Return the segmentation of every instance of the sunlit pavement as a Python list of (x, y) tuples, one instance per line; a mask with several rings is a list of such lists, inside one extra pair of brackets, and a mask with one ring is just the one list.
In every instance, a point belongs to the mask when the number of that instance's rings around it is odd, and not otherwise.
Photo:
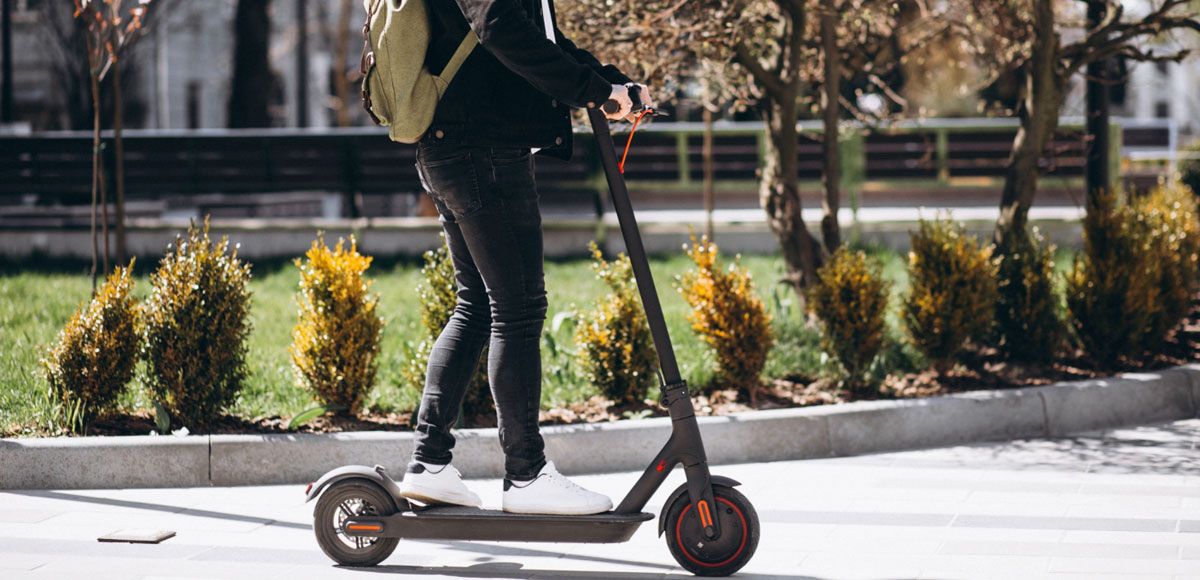
[[(1065, 439), (1021, 441), (848, 458), (715, 467), (713, 472), (743, 481), (742, 491), (754, 502), (762, 521), (762, 539), (756, 556), (737, 577), (753, 578), (1111, 579), (1115, 578), (1200, 580), (1200, 419), (1158, 426), (1126, 429)], [(639, 579), (689, 577), (671, 558), (652, 521), (643, 526), (629, 543), (614, 545), (525, 544), (403, 541), (392, 557), (374, 569), (337, 569), (318, 548), (310, 527), (312, 506), (303, 503), (304, 485), (266, 487), (0, 492), (0, 579), (224, 579), (419, 578), (538, 578)], [(157, 545), (99, 543), (97, 537), (122, 529), (163, 529), (177, 535)], [(575, 477), (579, 483), (619, 499), (636, 477), (634, 473)], [(499, 505), (501, 486), (497, 479), (468, 482), (491, 505)], [(657, 514), (668, 492), (683, 480), (677, 472), (647, 508)]]

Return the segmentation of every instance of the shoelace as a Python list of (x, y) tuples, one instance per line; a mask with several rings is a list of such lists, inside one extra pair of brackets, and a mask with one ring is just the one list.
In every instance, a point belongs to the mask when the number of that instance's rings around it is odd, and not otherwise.
[(571, 491), (585, 491), (582, 487), (575, 483), (556, 471), (546, 474), (552, 479), (561, 483), (561, 485)]

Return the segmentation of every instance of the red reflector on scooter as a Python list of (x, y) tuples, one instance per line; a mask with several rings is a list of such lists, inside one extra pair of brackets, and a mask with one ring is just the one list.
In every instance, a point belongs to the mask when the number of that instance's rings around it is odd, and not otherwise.
[(307, 496), (309, 494), (314, 484), (312, 483), (311, 483), (306, 487), (305, 494)]

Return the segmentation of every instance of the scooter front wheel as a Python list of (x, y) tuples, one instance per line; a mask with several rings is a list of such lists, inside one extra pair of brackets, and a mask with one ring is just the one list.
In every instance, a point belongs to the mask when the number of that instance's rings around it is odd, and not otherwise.
[(345, 522), (350, 518), (367, 515), (376, 516), (387, 516), (395, 512), (393, 501), (375, 484), (363, 481), (345, 480), (334, 484), (322, 494), (314, 510), (314, 530), (321, 549), (338, 564), (359, 567), (374, 566), (389, 557), (398, 545), (398, 538), (348, 536), (344, 532)]
[(709, 512), (718, 519), (722, 535), (710, 541), (704, 534), (699, 511), (686, 493), (678, 497), (667, 511), (665, 527), (667, 545), (673, 557), (683, 568), (699, 576), (728, 576), (741, 569), (751, 558), (756, 550), (759, 538), (759, 521), (755, 509), (746, 497), (733, 488), (714, 484), (713, 491), (716, 507)]

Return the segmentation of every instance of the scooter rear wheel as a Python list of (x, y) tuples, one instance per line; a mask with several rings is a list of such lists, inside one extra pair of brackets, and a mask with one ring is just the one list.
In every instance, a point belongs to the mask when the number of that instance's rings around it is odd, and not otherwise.
[(685, 569), (699, 576), (728, 576), (741, 569), (751, 558), (756, 550), (759, 538), (759, 520), (755, 510), (747, 498), (735, 489), (721, 485), (713, 485), (714, 498), (717, 505), (711, 512), (719, 520), (721, 535), (711, 542), (705, 537), (698, 512), (686, 493), (677, 498), (666, 513), (665, 534), (668, 547), (675, 560)]
[(321, 549), (332, 559), (340, 565), (362, 567), (374, 566), (389, 557), (398, 545), (399, 538), (367, 537), (346, 536), (343, 529), (345, 521), (352, 517), (367, 515), (387, 516), (395, 512), (393, 501), (376, 485), (364, 481), (346, 480), (334, 484), (321, 495), (314, 512), (314, 530)]

